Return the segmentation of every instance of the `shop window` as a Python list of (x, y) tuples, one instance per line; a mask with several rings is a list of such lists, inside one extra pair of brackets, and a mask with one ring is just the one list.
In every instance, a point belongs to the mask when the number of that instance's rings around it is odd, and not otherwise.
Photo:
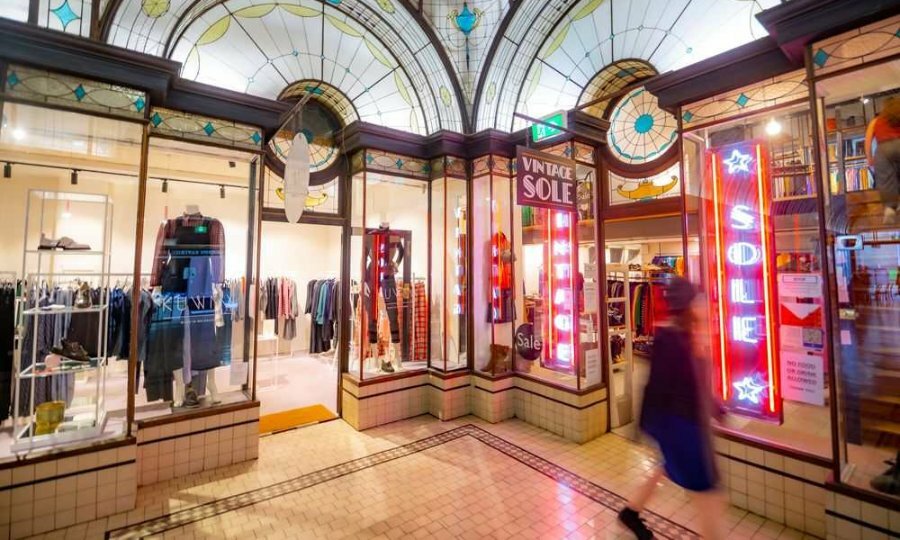
[(900, 277), (900, 223), (895, 216), (897, 188), (888, 177), (892, 165), (896, 179), (897, 139), (892, 137), (886, 115), (876, 125), (872, 152), (867, 156), (866, 133), (875, 118), (885, 113), (889, 99), (900, 99), (900, 91), (895, 74), (900, 62), (894, 61), (817, 82), (822, 158), (827, 167), (821, 176), (826, 209), (825, 222), (831, 278), (832, 327), (831, 338), (827, 345), (833, 347), (837, 388), (839, 455), (843, 481), (858, 487), (889, 494), (893, 470), (884, 462), (896, 459), (900, 441), (900, 363), (900, 344), (896, 330), (900, 323)]
[(431, 182), (431, 247), (432, 254), (431, 310), (433, 323), (431, 335), (431, 367), (444, 371), (453, 370), (467, 367), (468, 350), (467, 336), (468, 324), (468, 241), (469, 213), (466, 181), (463, 170), (461, 175), (451, 176), (453, 171), (442, 165), (434, 168), (438, 174)]
[(118, 436), (127, 430), (128, 358), (134, 333), (129, 331), (131, 290), (140, 284), (132, 283), (142, 127), (138, 124), (6, 102), (0, 132), (0, 163), (4, 167), (0, 191), (0, 214), (4, 219), (4, 232), (0, 240), (0, 459)]
[(350, 297), (352, 312), (348, 325), (351, 345), (349, 371), (351, 375), (364, 379), (397, 374), (426, 368), (429, 357), (432, 333), (442, 320), (429, 301), (430, 287), (430, 240), (428, 212), (429, 204), (429, 177), (420, 178), (393, 175), (381, 172), (366, 171), (356, 174), (353, 178)]
[(751, 117), (684, 134), (684, 165), (688, 179), (686, 190), (689, 277), (701, 286), (706, 312), (703, 327), (711, 328), (709, 337), (702, 340), (712, 368), (714, 392), (732, 413), (725, 430), (825, 457), (831, 454), (830, 414), (826, 403), (833, 380), (826, 361), (822, 264), (822, 248), (819, 241), (811, 121), (809, 112), (801, 107)]
[(266, 282), (257, 283), (255, 246), (257, 214), (257, 156), (252, 153), (152, 137), (149, 152), (149, 173), (144, 211), (143, 250), (141, 259), (142, 293), (140, 309), (141, 330), (146, 336), (139, 365), (135, 419), (140, 419), (243, 401), (252, 396), (251, 379), (256, 327), (262, 328), (268, 320), (277, 320), (286, 303), (281, 292)]

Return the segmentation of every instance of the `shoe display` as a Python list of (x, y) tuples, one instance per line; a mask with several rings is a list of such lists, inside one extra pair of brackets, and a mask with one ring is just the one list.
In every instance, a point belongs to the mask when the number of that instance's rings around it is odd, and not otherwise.
[(381, 367), (381, 371), (388, 373), (392, 373), (395, 371), (392, 364), (390, 362), (384, 361), (383, 360)]
[(639, 513), (629, 508), (624, 508), (618, 515), (618, 520), (634, 534), (638, 540), (649, 540), (655, 537), (653, 534), (640, 517)]
[(51, 352), (67, 359), (79, 362), (90, 363), (91, 359), (87, 351), (77, 342), (64, 339), (62, 341), (62, 347), (52, 347)]
[(80, 309), (90, 308), (92, 305), (91, 294), (91, 290), (87, 283), (82, 283), (76, 292), (75, 295), (74, 307)]
[(61, 249), (65, 251), (86, 251), (92, 249), (89, 245), (76, 242), (75, 240), (69, 237), (61, 237), (60, 239), (56, 240), (49, 238), (42, 232), (39, 243), (38, 250), (52, 250)]
[(186, 408), (196, 408), (200, 406), (199, 398), (196, 391), (192, 386), (193, 385), (188, 384), (185, 389), (185, 393), (184, 400), (182, 406)]

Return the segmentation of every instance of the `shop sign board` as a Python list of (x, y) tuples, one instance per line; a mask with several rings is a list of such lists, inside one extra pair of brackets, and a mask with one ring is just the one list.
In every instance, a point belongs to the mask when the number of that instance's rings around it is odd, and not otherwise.
[(517, 196), (516, 201), (518, 205), (536, 207), (575, 213), (577, 204), (576, 189), (575, 164), (573, 160), (569, 160), (550, 154), (519, 146), (517, 150)]
[(565, 111), (558, 111), (540, 119), (543, 123), (534, 123), (531, 127), (531, 133), (532, 141), (539, 142), (547, 140), (562, 134), (567, 127), (567, 116)]
[(708, 171), (704, 193), (710, 194), (704, 201), (703, 216), (708, 239), (705, 254), (708, 260), (710, 290), (711, 344), (716, 370), (716, 391), (728, 408), (735, 413), (780, 422), (782, 418), (781, 374), (778, 366), (779, 336), (776, 330), (778, 313), (771, 188), (768, 173), (769, 162), (764, 144), (755, 142), (746, 142), (712, 149), (707, 154)]
[(530, 323), (524, 323), (517, 328), (515, 334), (515, 340), (516, 350), (519, 355), (526, 360), (531, 361), (537, 360), (540, 356), (543, 348), (543, 342), (539, 335), (535, 334), (534, 325)]

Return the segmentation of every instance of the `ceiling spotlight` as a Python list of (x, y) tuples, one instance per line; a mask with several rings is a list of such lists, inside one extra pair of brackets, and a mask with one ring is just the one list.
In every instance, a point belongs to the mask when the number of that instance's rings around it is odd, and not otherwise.
[(782, 124), (773, 118), (766, 124), (765, 129), (766, 133), (770, 136), (775, 136), (781, 133), (782, 129)]
[(15, 128), (12, 132), (13, 137), (16, 141), (20, 141), (24, 139), (26, 137), (26, 133), (24, 129), (20, 128)]
[(12, 175), (12, 165), (10, 162), (6, 162), (3, 169), (3, 177), (6, 179), (10, 179)]
[(220, 185), (220, 198), (224, 199), (225, 197), (225, 187), (224, 185)]
[(78, 170), (74, 169), (73, 170), (70, 177), (71, 186), (72, 185), (77, 185), (78, 183)]
[(863, 104), (867, 104), (870, 102), (870, 98), (866, 97), (867, 96), (862, 96), (860, 99), (860, 100)]
[(167, 179), (163, 179), (162, 183), (162, 187), (161, 189), (162, 193), (167, 193), (168, 191), (168, 181)]

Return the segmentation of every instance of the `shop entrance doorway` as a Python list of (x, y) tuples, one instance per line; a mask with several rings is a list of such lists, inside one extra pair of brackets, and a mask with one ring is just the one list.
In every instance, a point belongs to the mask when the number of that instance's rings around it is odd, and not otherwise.
[(662, 302), (662, 288), (673, 276), (685, 274), (684, 254), (680, 219), (677, 215), (658, 218), (605, 222), (604, 229), (607, 280), (606, 287), (607, 321), (609, 342), (608, 353), (611, 429), (618, 434), (637, 441), (639, 434), (639, 414), (649, 370), (649, 357), (652, 350), (655, 325), (665, 320), (665, 308)]
[(257, 395), (261, 405), (260, 432), (273, 432), (334, 418), (338, 415), (339, 358), (338, 345), (342, 228), (334, 225), (293, 224), (263, 221), (261, 234), (259, 322), (258, 337)]

